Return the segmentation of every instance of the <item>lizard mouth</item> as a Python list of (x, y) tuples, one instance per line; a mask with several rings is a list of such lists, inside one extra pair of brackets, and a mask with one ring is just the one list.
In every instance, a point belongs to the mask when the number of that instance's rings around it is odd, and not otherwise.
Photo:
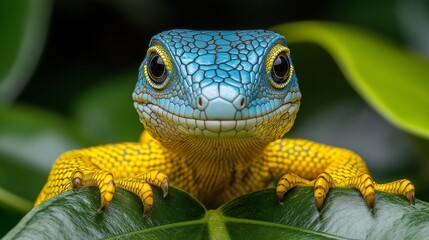
[[(258, 133), (257, 129), (261, 129), (263, 131), (274, 128), (274, 124), (278, 127), (280, 121), (290, 118), (294, 118), (295, 114), (299, 107), (299, 98), (297, 100), (285, 103), (280, 105), (276, 108), (266, 114), (245, 119), (229, 120), (223, 120), (201, 119), (183, 117), (166, 110), (155, 104), (149, 103), (135, 102), (135, 106), (143, 122), (146, 122), (146, 129), (148, 124), (152, 124), (155, 128), (159, 127), (164, 129), (173, 128), (179, 131), (184, 135), (189, 135), (198, 137), (213, 138), (229, 138), (246, 137), (250, 135), (254, 135)], [(283, 121), (286, 123), (290, 121)]]

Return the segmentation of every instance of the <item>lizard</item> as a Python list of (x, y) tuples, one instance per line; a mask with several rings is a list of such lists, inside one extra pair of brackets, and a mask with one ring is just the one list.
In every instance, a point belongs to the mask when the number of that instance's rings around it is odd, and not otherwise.
[(152, 37), (145, 57), (139, 68), (138, 79), (132, 96), (140, 121), (145, 127), (138, 142), (127, 142), (97, 146), (65, 152), (55, 162), (44, 186), (35, 202), (35, 206), (60, 193), (80, 187), (95, 186), (99, 187), (101, 200), (99, 211), (106, 209), (113, 198), (117, 187), (129, 191), (140, 197), (146, 214), (152, 207), (154, 202), (151, 185), (162, 189), (165, 197), (170, 185), (183, 189), (211, 209), (241, 195), (267, 187), (277, 179), (276, 192), (277, 199), (281, 201), (288, 190), (298, 186), (314, 186), (314, 197), (316, 208), (320, 211), (330, 187), (354, 188), (359, 191), (370, 208), (374, 208), (375, 190), (401, 195), (413, 205), (415, 200), (415, 188), (411, 181), (404, 179), (382, 184), (375, 183), (363, 159), (353, 151), (308, 140), (283, 138), (293, 125), (296, 118), (302, 96), (286, 38), (279, 34), (268, 30), (204, 31), (176, 29), (162, 32)]

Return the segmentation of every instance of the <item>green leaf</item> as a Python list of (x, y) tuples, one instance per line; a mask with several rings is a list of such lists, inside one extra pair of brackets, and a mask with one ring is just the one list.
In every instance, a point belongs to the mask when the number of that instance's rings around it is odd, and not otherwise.
[[(286, 36), (290, 43), (310, 42), (319, 45), (328, 51), (337, 63), (348, 81), (363, 98), (387, 119), (400, 128), (411, 133), (429, 139), (429, 99), (427, 95), (429, 88), (429, 61), (422, 58), (408, 51), (402, 46), (397, 45), (369, 31), (348, 25), (336, 23), (320, 22), (299, 22), (285, 24), (274, 27), (273, 30)], [(329, 79), (323, 80), (329, 85)]]
[(22, 219), (20, 223), (6, 235), (3, 239), (22, 239), (27, 238), (44, 239), (61, 236), (66, 239), (81, 239), (110, 238), (133, 239), (137, 238), (158, 239), (333, 239), (352, 238), (375, 239), (421, 239), (429, 235), (429, 204), (418, 200), (415, 206), (410, 206), (406, 200), (396, 195), (376, 192), (376, 208), (370, 210), (358, 192), (352, 189), (332, 189), (320, 213), (315, 209), (312, 188), (302, 187), (291, 190), (287, 193), (282, 205), (277, 202), (274, 189), (265, 189), (238, 198), (215, 210), (206, 210), (201, 204), (186, 193), (173, 188), (165, 199), (160, 189), (154, 188), (155, 204), (149, 215), (144, 216), (141, 202), (136, 196), (126, 191), (118, 190), (109, 208), (103, 213), (97, 213), (100, 199), (97, 188), (85, 188), (64, 193), (49, 200), (34, 209)]
[(79, 148), (89, 145), (84, 136), (80, 135), (78, 131), (69, 123), (61, 117), (47, 111), (43, 111), (28, 107), (17, 105), (11, 108), (5, 108), (0, 105), (0, 162), (1, 166), (0, 171), (0, 205), (10, 207), (20, 212), (26, 213), (29, 209), (28, 205), (25, 200), (32, 202), (36, 197), (47, 177), (47, 175), (57, 157), (62, 153), (68, 150)]
[(43, 48), (43, 44), (46, 36), (48, 21), (50, 14), (50, 0), (42, 0), (38, 1), (26, 0), (20, 0), (16, 1), (0, 1), (0, 49), (2, 62), (0, 60), (0, 102), (5, 102), (9, 103), (13, 101), (30, 77), (34, 70)]
[[(77, 190), (78, 194), (73, 191), (66, 192), (45, 202), (31, 211), (5, 238), (21, 238), (48, 239), (54, 236), (61, 236), (65, 239), (96, 239), (129, 234), (144, 236), (167, 236), (171, 234), (178, 236), (190, 236), (199, 232), (192, 233), (195, 228), (200, 228), (199, 220), (204, 216), (205, 210), (202, 205), (185, 193), (172, 189), (169, 196), (163, 199), (159, 189), (154, 189), (155, 195), (155, 204), (148, 216), (143, 216), (143, 207), (138, 197), (128, 192), (118, 190), (112, 202), (104, 213), (97, 212), (100, 203), (99, 192), (94, 188), (84, 188)], [(177, 223), (190, 221), (196, 223), (189, 226)]]

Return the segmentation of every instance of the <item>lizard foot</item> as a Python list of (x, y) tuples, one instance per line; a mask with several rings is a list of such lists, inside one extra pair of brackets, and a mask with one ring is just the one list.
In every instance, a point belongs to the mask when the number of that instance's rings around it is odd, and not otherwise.
[(331, 187), (352, 188), (359, 190), (369, 207), (373, 209), (375, 201), (375, 190), (401, 195), (407, 198), (411, 205), (414, 205), (415, 201), (415, 188), (411, 181), (404, 179), (384, 184), (379, 184), (375, 183), (371, 176), (367, 172), (354, 177), (350, 177), (337, 182), (330, 174), (323, 172), (317, 178), (312, 181), (307, 180), (291, 173), (286, 174), (281, 177), (277, 185), (276, 192), (278, 200), (281, 201), (285, 193), (290, 189), (296, 186), (314, 186), (314, 196), (316, 208), (320, 211), (327, 194)]
[(97, 186), (100, 190), (100, 195), (101, 203), (98, 212), (100, 212), (107, 208), (113, 198), (116, 188), (113, 175), (109, 172), (104, 170), (100, 170), (84, 172), (80, 168), (76, 168), (76, 170), (72, 173), (71, 178), (71, 185), (73, 189), (80, 187), (91, 186)]
[(327, 173), (323, 171), (317, 178), (312, 181), (307, 180), (300, 177), (292, 173), (284, 174), (280, 179), (277, 185), (276, 190), (277, 198), (279, 202), (283, 199), (285, 193), (292, 188), (296, 186), (314, 186), (314, 194), (315, 204), (318, 211), (320, 211), (327, 194), (329, 190), (333, 183), (333, 178)]
[(145, 173), (137, 175), (133, 177), (114, 180), (112, 173), (104, 170), (100, 170), (85, 172), (77, 168), (72, 175), (71, 182), (72, 188), (91, 186), (99, 186), (101, 202), (98, 212), (100, 212), (106, 209), (112, 200), (117, 186), (118, 187), (131, 192), (139, 196), (142, 201), (144, 208), (144, 213), (149, 212), (153, 205), (153, 197), (151, 184), (162, 188), (164, 197), (168, 194), (169, 187), (168, 178), (164, 173), (156, 170), (151, 170)]
[(150, 184), (160, 187), (163, 191), (164, 198), (168, 193), (169, 189), (168, 177), (163, 172), (156, 170), (151, 170), (145, 173), (140, 174), (130, 178), (122, 178), (117, 180), (116, 183), (118, 187), (131, 192), (139, 196), (143, 204), (144, 208), (144, 214), (148, 213), (151, 209), (153, 205), (154, 200), (153, 199), (153, 193)]

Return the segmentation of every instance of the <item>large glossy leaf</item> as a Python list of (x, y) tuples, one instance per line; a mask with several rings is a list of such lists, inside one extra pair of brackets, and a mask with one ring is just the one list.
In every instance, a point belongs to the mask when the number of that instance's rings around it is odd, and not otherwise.
[(45, 0), (35, 1), (29, 0), (21, 0), (17, 1), (0, 1), (0, 50), (1, 54), (0, 69), (0, 102), (12, 102), (23, 87), (30, 77), (42, 52), (44, 40), (46, 36), (48, 21), (50, 13), (51, 0)]
[[(337, 23), (319, 22), (300, 22), (275, 26), (273, 30), (286, 36), (290, 43), (310, 42), (320, 45), (331, 54), (350, 83), (363, 98), (385, 117), (397, 126), (409, 132), (429, 139), (429, 100), (428, 96), (429, 86), (429, 61), (422, 58), (410, 52), (403, 46), (397, 45), (373, 33), (363, 29)], [(324, 79), (325, 84), (329, 84), (329, 79)]]
[(142, 205), (137, 197), (128, 192), (118, 190), (112, 203), (104, 213), (97, 213), (99, 202), (98, 191), (94, 188), (79, 189), (75, 192), (70, 191), (49, 200), (31, 211), (4, 239), (23, 239), (27, 238), (46, 239), (53, 238), (80, 239), (111, 238), (132, 239), (136, 238), (159, 239), (335, 239), (342, 238), (365, 239), (421, 239), (429, 235), (429, 204), (418, 200), (415, 206), (410, 206), (406, 200), (398, 196), (384, 193), (376, 193), (376, 205), (373, 210), (369, 209), (358, 192), (352, 189), (333, 189), (328, 195), (327, 201), (320, 213), (315, 208), (311, 188), (304, 187), (293, 190), (287, 194), (282, 205), (276, 201), (274, 189), (266, 189), (238, 198), (216, 210), (206, 210), (199, 202), (183, 192), (173, 188), (167, 198), (162, 198), (162, 191), (154, 188), (155, 204), (149, 215), (143, 215)]

